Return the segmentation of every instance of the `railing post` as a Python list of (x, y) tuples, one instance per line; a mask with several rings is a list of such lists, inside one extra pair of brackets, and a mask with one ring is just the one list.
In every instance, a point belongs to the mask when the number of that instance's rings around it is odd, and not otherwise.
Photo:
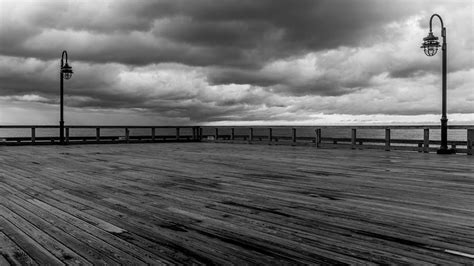
[(69, 143), (70, 137), (69, 139), (70, 133), (70, 129), (71, 128), (67, 127), (65, 129), (65, 142), (68, 143)]
[(129, 143), (129, 128), (125, 128), (125, 139), (126, 143)]
[(423, 148), (423, 152), (425, 153), (429, 153), (429, 128), (425, 128), (424, 131), (424, 135)]
[(351, 141), (352, 147), (350, 148), (355, 149), (356, 147), (356, 128), (352, 128), (351, 137)]
[(36, 128), (32, 127), (34, 128), (31, 128), (31, 142), (34, 143), (35, 143), (35, 134), (36, 136), (35, 131)]
[(176, 140), (179, 140), (180, 138), (180, 129), (178, 126), (176, 129)]
[(292, 142), (295, 143), (296, 141), (296, 128), (292, 128)]
[(151, 133), (152, 141), (155, 141), (156, 131), (156, 130), (153, 126), (151, 129)]
[(317, 148), (321, 147), (320, 146), (321, 140), (321, 130), (322, 129), (318, 128), (316, 129), (315, 130), (315, 143)]
[(390, 147), (391, 143), (390, 144), (391, 137), (391, 133), (390, 128), (386, 128), (385, 131), (385, 151), (390, 151)]
[(253, 128), (250, 128), (249, 131), (249, 141), (253, 141)]
[(219, 136), (219, 130), (216, 126), (215, 131), (214, 140), (217, 141)]
[(96, 128), (96, 141), (99, 142), (100, 142), (100, 128)]
[(235, 138), (235, 128), (231, 128), (231, 140), (233, 141)]
[(269, 142), (272, 142), (273, 136), (273, 129), (271, 128), (269, 128), (268, 139)]
[(202, 127), (197, 127), (196, 130), (197, 135), (197, 139), (198, 141), (202, 141)]
[(473, 155), (474, 137), (474, 129), (467, 129), (467, 154), (469, 155)]

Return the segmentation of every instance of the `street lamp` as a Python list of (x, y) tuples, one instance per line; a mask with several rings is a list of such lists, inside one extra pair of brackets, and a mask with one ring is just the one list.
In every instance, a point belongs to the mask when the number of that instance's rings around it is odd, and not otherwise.
[[(442, 49), (442, 106), (441, 129), (441, 145), (437, 152), (439, 154), (450, 154), (455, 153), (455, 149), (448, 149), (447, 140), (447, 121), (448, 123), (446, 107), (447, 106), (446, 101), (447, 88), (446, 84), (447, 70), (447, 55), (446, 32), (446, 28), (445, 28), (441, 17), (437, 14), (433, 14), (430, 19), (430, 29), (429, 33), (427, 37), (423, 38), (423, 42), (421, 48), (423, 48), (426, 55), (429, 56), (434, 56), (437, 52), (439, 47), (443, 48)], [(438, 37), (434, 36), (432, 32), (432, 21), (435, 16), (438, 17), (441, 23), (441, 35), (443, 38), (442, 47), (438, 41)]]
[[(61, 59), (60, 76), (60, 122), (59, 120), (60, 126), (60, 144), (63, 145), (65, 144), (64, 139), (64, 112), (63, 101), (64, 97), (63, 82), (64, 79), (69, 79), (71, 78), (73, 73), (72, 68), (68, 63), (68, 56), (66, 51), (64, 50), (62, 53)], [(65, 59), (65, 64), (64, 61), (64, 57)]]

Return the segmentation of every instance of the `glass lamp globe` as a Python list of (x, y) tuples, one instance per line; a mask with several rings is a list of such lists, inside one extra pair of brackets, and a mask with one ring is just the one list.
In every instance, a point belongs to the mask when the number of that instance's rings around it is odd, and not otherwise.
[(429, 56), (434, 56), (437, 52), (440, 45), (438, 41), (438, 37), (434, 36), (432, 32), (430, 32), (427, 37), (423, 38), (423, 42), (420, 48), (423, 48), (426, 55)]

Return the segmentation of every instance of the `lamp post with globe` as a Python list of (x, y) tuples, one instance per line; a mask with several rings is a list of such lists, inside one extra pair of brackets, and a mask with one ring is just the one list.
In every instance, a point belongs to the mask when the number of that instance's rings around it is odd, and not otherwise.
[(65, 144), (64, 137), (64, 104), (63, 99), (64, 101), (64, 91), (63, 87), (64, 79), (68, 79), (67, 80), (71, 78), (73, 73), (72, 68), (68, 63), (68, 56), (66, 51), (64, 50), (62, 53), (61, 59), (60, 74), (60, 122), (59, 120), (60, 126), (60, 144), (63, 145)]
[[(446, 33), (446, 29), (444, 26), (442, 18), (437, 14), (433, 14), (430, 19), (430, 29), (429, 33), (427, 37), (423, 38), (423, 42), (421, 48), (423, 48), (426, 55), (429, 56), (434, 56), (437, 52), (440, 46), (442, 50), (442, 106), (441, 129), (441, 145), (437, 152), (439, 154), (450, 154), (455, 153), (455, 149), (448, 149), (447, 140), (447, 121), (448, 123), (447, 114), (447, 94), (447, 86), (446, 82), (447, 76), (447, 54)], [(442, 44), (441, 46), (438, 40), (438, 37), (434, 36), (432, 32), (432, 21), (434, 17), (438, 17), (441, 23), (441, 28)]]

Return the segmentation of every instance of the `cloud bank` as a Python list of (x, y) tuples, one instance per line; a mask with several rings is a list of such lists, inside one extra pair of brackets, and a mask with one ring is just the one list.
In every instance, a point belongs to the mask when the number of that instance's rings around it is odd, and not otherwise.
[[(49, 110), (57, 106), (59, 97), (59, 61), (62, 50), (67, 49), (75, 74), (66, 84), (66, 104), (70, 122), (101, 124), (104, 117), (111, 114), (134, 118), (122, 120), (126, 123), (249, 123), (316, 123), (323, 122), (344, 122), (345, 117), (384, 116), (399, 122), (419, 121), (416, 117), (431, 116), (440, 113), (441, 91), (441, 56), (426, 57), (419, 47), (423, 37), (427, 35), (429, 18), (435, 12), (441, 14), (448, 31), (449, 58), (448, 65), (448, 109), (461, 122), (474, 122), (474, 102), (473, 27), (465, 21), (473, 21), (473, 2), (468, 0), (449, 1), (305, 0), (296, 1), (278, 0), (234, 0), (92, 1), (23, 1), (2, 0), (0, 4), (0, 102), (11, 107), (18, 102), (26, 110)], [(29, 123), (28, 117), (1, 115), (4, 123)], [(79, 118), (71, 112), (96, 114), (89, 119)], [(435, 35), (439, 35), (439, 21), (433, 25)]]

